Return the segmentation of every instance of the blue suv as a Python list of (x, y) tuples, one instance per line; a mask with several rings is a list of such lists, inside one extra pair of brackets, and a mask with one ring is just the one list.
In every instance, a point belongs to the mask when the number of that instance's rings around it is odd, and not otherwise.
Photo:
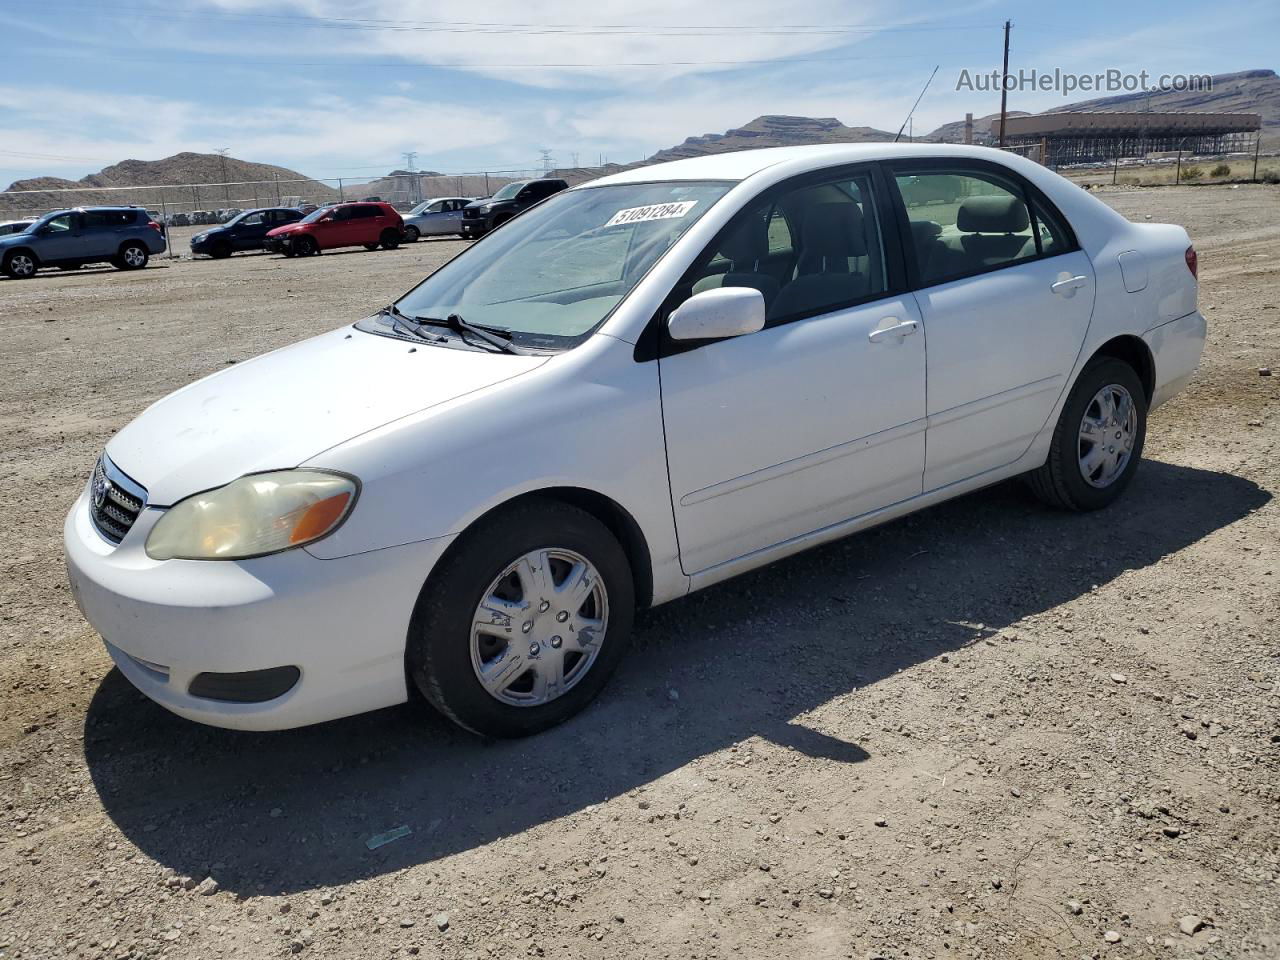
[(138, 207), (90, 207), (54, 212), (38, 219), (23, 232), (0, 237), (0, 270), (13, 279), (30, 278), (41, 268), (54, 266), (68, 271), (90, 263), (106, 262), (122, 270), (140, 269), (146, 266), (151, 256), (165, 250), (165, 241), (158, 223), (150, 219), (146, 211)]

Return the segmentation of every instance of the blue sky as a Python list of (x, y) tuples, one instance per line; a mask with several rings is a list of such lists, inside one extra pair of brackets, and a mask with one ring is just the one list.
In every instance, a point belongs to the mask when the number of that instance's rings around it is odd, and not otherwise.
[[(1011, 67), (1079, 72), (1218, 73), (1273, 66), (1280, 39), (1280, 4), (1245, 0), (1049, 4), (736, 0), (540, 0), (536, 3), (489, 0), (171, 0), (42, 0), (38, 3), (0, 0), (0, 184), (41, 173), (76, 178), (114, 162), (229, 147), (232, 156), (291, 167), (313, 176), (372, 177), (403, 164), (402, 151), (417, 150), (419, 168), (461, 172), (534, 167), (543, 148), (559, 163), (634, 160), (693, 135), (724, 130), (766, 113), (835, 117), (846, 123), (896, 130), (935, 64), (941, 67), (913, 122), (915, 131), (998, 109), (998, 94), (956, 91), (957, 76), (998, 68), (1003, 19), (1014, 19)], [(1083, 95), (1012, 93), (1009, 109), (1043, 110)]]

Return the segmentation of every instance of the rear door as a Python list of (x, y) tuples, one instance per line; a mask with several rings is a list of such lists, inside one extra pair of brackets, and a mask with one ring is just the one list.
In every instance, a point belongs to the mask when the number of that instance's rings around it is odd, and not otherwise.
[[(886, 189), (873, 168), (861, 166), (787, 182), (767, 192), (742, 211), (700, 257), (659, 314), (661, 319), (710, 278), (761, 291), (767, 306), (766, 328), (753, 335), (690, 345), (664, 339), (659, 366), (671, 490), (683, 570), (692, 575), (919, 494), (924, 461), (925, 338), (915, 300), (905, 287), (893, 219)], [(731, 273), (714, 261), (731, 259)]]
[(932, 490), (1008, 465), (1020, 457), (1043, 427), (1063, 390), (1083, 343), (1092, 314), (1095, 286), (1092, 266), (1063, 217), (1038, 190), (1002, 166), (981, 161), (933, 160), (890, 163), (902, 235), (907, 238), (908, 268), (928, 337), (928, 432), (924, 490)]

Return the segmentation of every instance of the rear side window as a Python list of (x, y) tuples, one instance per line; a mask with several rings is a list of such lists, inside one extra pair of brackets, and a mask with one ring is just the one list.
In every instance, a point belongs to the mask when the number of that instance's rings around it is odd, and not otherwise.
[(138, 218), (137, 211), (127, 210), (117, 211), (110, 210), (106, 211), (87, 211), (84, 215), (83, 225), (86, 229), (90, 229), (122, 226), (135, 224)]

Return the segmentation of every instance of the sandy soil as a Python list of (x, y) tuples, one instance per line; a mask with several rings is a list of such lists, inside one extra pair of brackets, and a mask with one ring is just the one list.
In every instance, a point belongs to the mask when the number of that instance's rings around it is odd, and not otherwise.
[[(122, 680), (71, 603), (61, 566), (60, 523), (107, 438), (156, 398), (207, 372), (355, 318), (388, 300), (461, 247), (455, 240), (294, 261), (258, 255), (218, 262), (158, 261), (140, 274), (91, 269), (0, 284), (0, 508), (7, 530), (0, 566), (0, 957), (640, 957), (1280, 957), (1280, 507), (1280, 379), (1257, 372), (1280, 364), (1280, 189), (1247, 187), (1102, 191), (1129, 218), (1185, 223), (1199, 249), (1210, 347), (1193, 388), (1152, 416), (1146, 461), (1122, 504), (1098, 516), (1046, 511), (1012, 482), (774, 566), (642, 616), (633, 653), (599, 703), (565, 726), (528, 742), (483, 744), (415, 704), (296, 732), (249, 736), (192, 725), (148, 703)], [(368, 840), (404, 824), (412, 833), (371, 851)]]

